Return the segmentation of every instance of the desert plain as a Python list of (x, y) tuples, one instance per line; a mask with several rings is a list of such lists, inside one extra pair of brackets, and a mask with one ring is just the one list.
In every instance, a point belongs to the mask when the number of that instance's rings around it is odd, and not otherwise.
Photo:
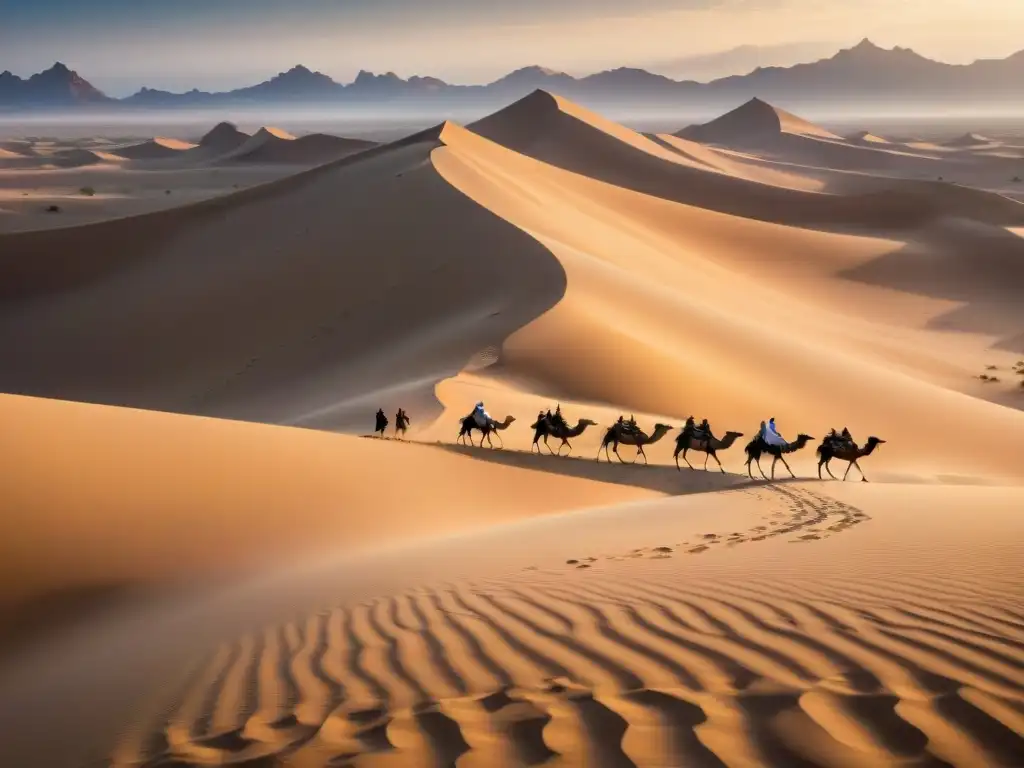
[[(663, 133), (638, 131), (540, 90), (474, 123), (445, 122), (390, 143), (221, 125), (194, 139), (4, 139), (0, 145), (0, 442), (4, 511), (0, 541), (0, 736), (6, 764), (21, 766), (521, 766), (1021, 766), (1024, 737), (1024, 134), (895, 136), (873, 126), (842, 134), (755, 99), (706, 124)], [(858, 442), (885, 440), (843, 480), (819, 479), (816, 448), (829, 429), (848, 427)], [(768, 479), (745, 466), (744, 447), (770, 416), (789, 439), (807, 438)], [(689, 415), (738, 436), (705, 471), (701, 452), (676, 467), (673, 444)], [(664, 437), (644, 447), (649, 460), (594, 461), (606, 430), (623, 414)], [(536, 415), (558, 403), (569, 422), (592, 421), (560, 456), (531, 446)], [(491, 448), (456, 444), (459, 423), (479, 400), (507, 426)], [(392, 420), (384, 439), (367, 439), (378, 407)], [(392, 429), (398, 407), (413, 419), (404, 438)]]

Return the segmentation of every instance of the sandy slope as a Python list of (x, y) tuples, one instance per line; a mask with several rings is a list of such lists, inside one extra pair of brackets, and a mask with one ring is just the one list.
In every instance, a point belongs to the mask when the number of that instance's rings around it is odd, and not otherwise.
[[(780, 766), (1007, 766), (1024, 750), (1024, 612), (1020, 602), (1024, 417), (1011, 364), (1022, 356), (1023, 206), (1004, 197), (959, 185), (873, 179), (843, 194), (818, 170), (633, 132), (551, 94), (537, 93), (467, 128), (448, 123), (401, 141), (229, 197), (127, 220), (0, 237), (0, 390), (68, 399), (365, 432), (377, 406), (410, 410), (415, 441), (452, 443), (459, 419), (482, 397), (494, 416), (519, 419), (501, 435), (507, 448), (527, 449), (536, 410), (560, 399), (568, 418), (599, 421), (572, 443), (579, 460), (498, 451), (377, 441), (297, 429), (7, 395), (0, 397), (3, 481), (10, 500), (0, 555), (6, 599), (37, 601), (48, 593), (142, 583), (188, 586), (183, 595), (98, 611), (0, 667), (0, 741), (20, 763), (60, 766), (161, 764), (325, 767), (341, 765)], [(876, 484), (765, 483), (669, 466), (674, 434), (648, 449), (650, 468), (593, 462), (602, 429), (623, 411), (678, 427), (690, 413), (749, 436), (771, 414), (787, 435), (843, 426), (890, 441), (861, 463)], [(841, 148), (841, 169), (867, 151), (781, 117), (777, 134)], [(261, 568), (257, 580), (221, 595), (205, 582)], [(789, 460), (804, 477), (813, 472), (813, 444)], [(733, 473), (741, 467), (742, 439), (721, 457)], [(249, 140), (227, 125), (215, 137), (237, 147)], [(995, 364), (1001, 382), (988, 386), (975, 377)]]
[[(36, 687), (0, 726), (12, 754), (69, 766), (76, 755), (67, 738), (41, 742), (20, 726), (42, 711), (82, 744), (110, 744), (110, 715), (132, 704), (112, 753), (117, 768), (169, 756), (183, 766), (264, 764), (316, 767), (339, 764), (515, 766), (548, 759), (552, 765), (837, 766), (1014, 766), (1020, 752), (1024, 685), (1019, 662), (1024, 636), (1019, 597), (1020, 492), (999, 489), (831, 486), (827, 489), (792, 484), (654, 501), (531, 520), (474, 534), (305, 567), (199, 603), (111, 619), (50, 650), (45, 675), (30, 662), (0, 685), (0, 698), (31, 679)], [(83, 709), (77, 694), (103, 682), (104, 699)], [(82, 686), (46, 701), (73, 670)], [(140, 668), (158, 681), (138, 700)], [(963, 505), (976, 505), (973, 527), (962, 526)]]
[[(17, 234), (6, 237), (0, 268), (7, 307), (0, 320), (0, 348), (14, 356), (0, 381), (6, 391), (264, 421), (324, 426), (364, 424), (386, 388), (397, 390), (385, 403), (391, 411), (396, 398), (428, 419), (434, 382), (459, 370), (474, 353), (501, 340), (555, 303), (565, 289), (562, 269), (543, 246), (453, 189), (428, 162), (438, 137), (436, 130), (351, 163), (345, 161), (251, 191), (170, 212), (94, 225), (88, 229)], [(25, 346), (27, 333), (51, 353), (40, 357)], [(69, 335), (66, 319), (69, 312), (81, 318)]]
[[(66, 586), (200, 578), (204, 574), (286, 558), (296, 551), (350, 549), (555, 511), (658, 496), (661, 492), (608, 481), (582, 479), (491, 464), (433, 448), (259, 425), (4, 395), (0, 399), (4, 429), (0, 441), (0, 456), (5, 467), (20, 466), (17, 482), (4, 482), (7, 509), (0, 532), (0, 603)], [(367, 517), (355, 511), (373, 507), (378, 513)], [(291, 511), (305, 509), (300, 524)], [(179, 572), (186, 561), (193, 576)], [(426, 516), (423, 508), (444, 513)]]

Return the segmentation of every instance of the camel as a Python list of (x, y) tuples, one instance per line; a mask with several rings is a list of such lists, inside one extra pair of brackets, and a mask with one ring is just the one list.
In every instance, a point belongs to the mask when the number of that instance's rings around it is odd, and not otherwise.
[(484, 439), (486, 438), (490, 447), (494, 447), (489, 435), (492, 431), (498, 436), (502, 446), (501, 436), (497, 433), (506, 429), (515, 421), (515, 417), (510, 415), (501, 422), (492, 421), (488, 426), (481, 428), (471, 414), (461, 421), (461, 426), (457, 440), (463, 444), (467, 436), (471, 445), (475, 446), (471, 434), (473, 430), (481, 431), (482, 435), (480, 447), (482, 447)]
[(756, 462), (763, 479), (768, 479), (760, 465), (759, 460), (762, 454), (773, 455), (772, 474), (772, 480), (774, 480), (774, 473), (777, 462), (781, 460), (794, 479), (795, 475), (784, 458), (783, 454), (795, 452), (803, 448), (814, 437), (804, 434), (798, 435), (796, 440), (783, 446), (776, 446), (765, 443), (759, 434), (744, 448), (747, 455), (746, 464), (750, 478), (754, 480), (751, 469), (751, 463)]
[[(554, 455), (559, 455), (562, 447), (567, 445), (571, 454), (571, 445), (567, 439), (576, 437), (583, 433), (587, 427), (598, 425), (594, 421), (587, 419), (580, 419), (574, 428), (560, 425), (553, 425), (546, 415), (541, 417), (531, 426), (535, 431), (531, 451), (536, 447), (539, 454), (539, 440), (543, 438), (545, 447)], [(558, 451), (553, 453), (548, 444), (548, 437), (555, 437), (561, 440)]]
[(674, 453), (677, 470), (680, 469), (679, 462), (680, 453), (690, 469), (694, 469), (687, 459), (686, 455), (688, 450), (693, 450), (706, 453), (704, 469), (707, 470), (708, 457), (714, 458), (719, 465), (721, 472), (726, 473), (716, 454), (718, 450), (725, 450), (732, 446), (737, 439), (743, 436), (742, 432), (728, 431), (722, 439), (713, 437), (709, 439), (702, 434), (695, 436), (693, 429), (684, 427), (676, 439), (676, 447)]
[[(601, 449), (605, 452), (606, 457), (610, 463), (608, 446), (612, 444), (612, 450), (622, 463), (626, 463), (619, 454), (617, 449), (619, 444), (632, 445), (637, 447), (637, 456), (643, 455), (646, 465), (648, 461), (643, 446), (656, 443), (675, 427), (669, 425), (657, 423), (650, 437), (640, 429), (635, 433), (623, 431), (618, 424), (612, 425), (605, 434), (597, 456), (597, 461), (600, 461)], [(636, 456), (632, 462), (636, 462)]]
[(834, 458), (849, 461), (843, 480), (845, 481), (851, 467), (856, 466), (862, 477), (862, 482), (868, 482), (857, 460), (862, 457), (870, 455), (878, 445), (886, 443), (886, 441), (873, 436), (868, 439), (863, 448), (858, 448), (855, 443), (838, 443), (826, 438), (816, 451), (819, 457), (818, 470), (819, 479), (822, 479), (821, 472), (823, 466), (832, 479), (836, 479), (829, 467), (829, 462)]
[(400, 432), (403, 438), (404, 437), (411, 420), (403, 409), (399, 408), (396, 414), (395, 421), (395, 437), (398, 438)]
[(389, 421), (384, 413), (383, 409), (379, 409), (375, 417), (375, 433), (380, 437), (384, 438), (384, 433), (388, 425)]

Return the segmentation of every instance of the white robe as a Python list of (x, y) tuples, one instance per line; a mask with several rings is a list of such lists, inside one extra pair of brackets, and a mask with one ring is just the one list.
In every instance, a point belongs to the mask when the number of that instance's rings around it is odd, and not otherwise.
[(492, 421), (492, 420), (488, 413), (484, 410), (476, 407), (473, 412), (473, 418), (478, 427), (483, 428), (487, 427)]
[(773, 446), (784, 446), (788, 444), (777, 431), (773, 430), (773, 425), (769, 423), (765, 427), (763, 438), (766, 444)]

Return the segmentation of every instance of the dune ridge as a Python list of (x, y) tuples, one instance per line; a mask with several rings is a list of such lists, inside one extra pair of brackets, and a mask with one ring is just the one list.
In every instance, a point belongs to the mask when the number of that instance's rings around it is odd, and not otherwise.
[(112, 153), (129, 160), (149, 160), (181, 157), (182, 153), (195, 149), (198, 145), (176, 139), (163, 137), (155, 137), (154, 139), (125, 147), (115, 148)]

